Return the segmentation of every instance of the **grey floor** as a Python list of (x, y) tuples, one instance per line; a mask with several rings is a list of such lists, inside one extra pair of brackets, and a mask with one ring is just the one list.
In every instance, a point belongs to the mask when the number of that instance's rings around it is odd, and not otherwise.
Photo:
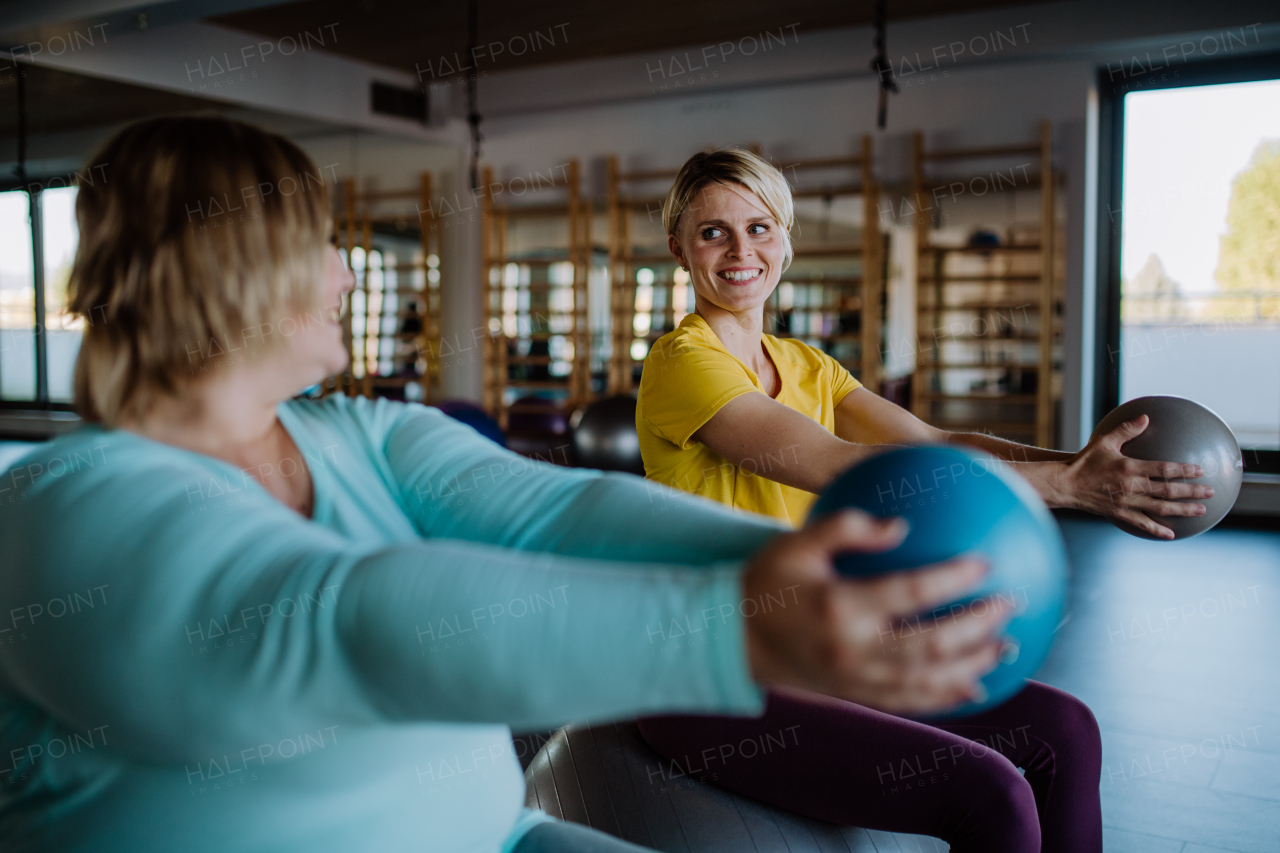
[(1205, 853), (1209, 851), (1280, 852), (1280, 602), (1280, 522), (1273, 531), (1219, 528), (1185, 542), (1151, 542), (1131, 537), (1091, 518), (1062, 521), (1074, 569), (1070, 611), (1051, 656), (1037, 678), (1077, 695), (1093, 709), (1103, 733), (1104, 759), (1101, 790), (1107, 853)]

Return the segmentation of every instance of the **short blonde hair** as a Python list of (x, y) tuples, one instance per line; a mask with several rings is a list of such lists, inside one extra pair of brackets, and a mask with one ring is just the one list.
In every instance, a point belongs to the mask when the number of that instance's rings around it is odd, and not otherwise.
[(790, 186), (780, 171), (766, 160), (749, 150), (738, 148), (725, 148), (695, 154), (682, 166), (664, 201), (663, 210), (663, 225), (669, 235), (675, 234), (682, 216), (702, 188), (712, 183), (741, 185), (759, 197), (769, 212), (782, 227), (786, 254), (783, 270), (790, 266), (794, 252), (789, 234), (794, 224), (794, 208)]
[(126, 418), (142, 418), (161, 395), (178, 395), (220, 356), (239, 348), (259, 355), (281, 345), (299, 322), (319, 321), (325, 269), (324, 249), (332, 227), (324, 177), (305, 153), (289, 140), (244, 123), (216, 117), (157, 117), (122, 129), (91, 159), (84, 173), (100, 179), (80, 182), (76, 206), (79, 242), (68, 286), (68, 308), (86, 321), (74, 373), (75, 407), (83, 419), (113, 428)]

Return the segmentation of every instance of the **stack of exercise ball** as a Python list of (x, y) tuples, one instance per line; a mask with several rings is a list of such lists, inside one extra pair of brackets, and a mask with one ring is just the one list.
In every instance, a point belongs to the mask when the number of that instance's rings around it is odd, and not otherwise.
[(569, 431), (569, 420), (558, 400), (534, 396), (527, 396), (517, 399), (508, 409), (508, 429), (510, 433), (528, 436), (555, 437), (565, 436)]

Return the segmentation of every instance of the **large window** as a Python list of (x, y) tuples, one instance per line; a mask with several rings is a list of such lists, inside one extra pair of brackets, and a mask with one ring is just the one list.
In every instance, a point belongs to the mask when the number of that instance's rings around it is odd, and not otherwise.
[[(41, 227), (32, 229), (30, 199), (25, 191), (0, 192), (0, 401), (11, 407), (69, 404), (73, 400), (72, 373), (80, 342), (83, 321), (69, 316), (66, 310), (67, 284), (79, 236), (74, 217), (76, 188), (63, 186), (41, 191), (36, 198)], [(44, 302), (45, 318), (43, 325), (38, 322), (34, 259), (38, 252), (43, 261)], [(47, 398), (41, 399), (40, 388), (46, 389)]]
[(1280, 78), (1265, 72), (1266, 59), (1252, 61), (1252, 68), (1222, 63), (1184, 71), (1177, 87), (1112, 89), (1109, 101), (1104, 92), (1103, 161), (1110, 157), (1111, 173), (1104, 167), (1102, 244), (1105, 253), (1104, 292), (1106, 350), (1102, 365), (1102, 409), (1136, 397), (1158, 394), (1183, 395), (1210, 407), (1227, 421), (1245, 451), (1246, 470), (1274, 471), (1280, 444)]
[(28, 196), (24, 191), (0, 193), (0, 400), (34, 400), (36, 396), (35, 300), (32, 240)]

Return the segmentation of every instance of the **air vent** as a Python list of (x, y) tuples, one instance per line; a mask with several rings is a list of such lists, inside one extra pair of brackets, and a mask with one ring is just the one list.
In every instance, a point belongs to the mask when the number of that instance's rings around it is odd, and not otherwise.
[(428, 105), (426, 92), (420, 90), (400, 87), (376, 81), (371, 82), (371, 108), (374, 113), (412, 120), (424, 124), (428, 122)]

